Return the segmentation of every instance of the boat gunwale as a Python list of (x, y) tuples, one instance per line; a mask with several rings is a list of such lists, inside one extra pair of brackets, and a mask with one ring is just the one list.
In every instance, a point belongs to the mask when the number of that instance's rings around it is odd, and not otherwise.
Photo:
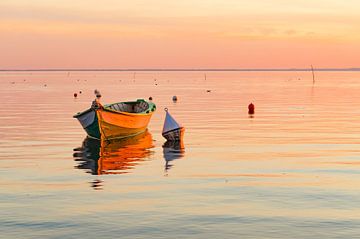
[(90, 108), (84, 111), (80, 112), (79, 112), (74, 115), (73, 114), (73, 118), (77, 118), (80, 117), (80, 116), (85, 114), (94, 110), (95, 109)]
[(87, 134), (86, 138), (87, 137), (91, 139), (96, 140), (102, 141), (101, 140), (101, 138), (97, 138)]
[[(156, 109), (156, 105), (154, 103), (145, 101), (146, 100), (141, 99), (141, 100), (134, 101), (118, 102), (104, 105), (103, 108), (97, 110), (102, 110), (107, 111), (113, 113), (121, 114), (130, 116), (134, 116), (141, 115), (141, 116), (150, 115), (154, 113)], [(140, 101), (142, 101), (147, 103), (148, 104), (148, 108), (145, 110), (141, 112), (135, 113), (128, 112), (124, 111), (119, 111), (111, 109), (110, 106), (113, 105), (122, 103), (127, 104), (135, 103), (135, 104), (139, 102)], [(154, 108), (153, 112), (152, 110), (151, 112), (150, 108)], [(149, 110), (149, 113), (146, 113), (147, 110)], [(155, 106), (155, 108), (153, 107), (150, 106)]]
[(111, 113), (115, 113), (124, 115), (133, 116), (143, 116), (150, 115), (154, 113), (154, 111), (150, 111), (149, 113), (146, 113), (146, 111), (141, 112), (137, 113), (133, 113), (122, 111), (118, 111), (103, 107), (105, 108), (101, 109), (97, 109), (100, 110), (107, 111)]

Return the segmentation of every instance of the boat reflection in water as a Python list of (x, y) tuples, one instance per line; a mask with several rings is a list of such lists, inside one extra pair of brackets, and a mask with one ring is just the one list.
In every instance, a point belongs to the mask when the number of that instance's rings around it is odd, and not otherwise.
[(150, 149), (154, 147), (153, 143), (152, 136), (148, 131), (132, 137), (121, 139), (101, 142), (97, 140), (86, 137), (81, 147), (74, 149), (74, 160), (80, 163), (75, 168), (82, 169), (88, 169), (87, 172), (95, 175), (106, 174), (122, 174), (127, 173), (146, 158), (150, 156), (152, 152)]
[(163, 155), (166, 162), (165, 165), (165, 173), (167, 173), (173, 166), (172, 161), (184, 157), (185, 153), (185, 148), (183, 142), (184, 141), (166, 141), (163, 145)]

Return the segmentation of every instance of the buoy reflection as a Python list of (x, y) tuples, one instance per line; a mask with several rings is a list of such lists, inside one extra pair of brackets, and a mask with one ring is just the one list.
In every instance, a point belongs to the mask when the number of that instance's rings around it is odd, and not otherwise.
[(154, 147), (153, 143), (152, 136), (147, 130), (146, 132), (133, 137), (123, 139), (99, 142), (101, 141), (93, 139), (87, 137), (83, 142), (81, 147), (74, 149), (74, 160), (80, 163), (75, 168), (82, 169), (87, 169), (87, 172), (95, 175), (106, 174), (121, 174), (128, 173), (137, 165), (153, 153), (150, 149)]
[(177, 159), (183, 158), (185, 154), (185, 148), (183, 142), (184, 141), (166, 141), (163, 145), (163, 156), (165, 160), (165, 173), (169, 173), (168, 172), (173, 166), (172, 161), (176, 160)]

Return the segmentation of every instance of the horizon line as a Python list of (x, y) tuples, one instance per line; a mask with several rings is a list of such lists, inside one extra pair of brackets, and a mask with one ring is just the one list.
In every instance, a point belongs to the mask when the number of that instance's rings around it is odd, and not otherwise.
[[(62, 72), (66, 71), (71, 72), (78, 71), (82, 72), (83, 71), (116, 71), (120, 72), (153, 71), (194, 71), (198, 72), (203, 71), (208, 71), (212, 72), (219, 71), (238, 71), (242, 72), (261, 71), (265, 71), (263, 72), (270, 71), (312, 71), (312, 68), (72, 68), (74, 69), (68, 68), (41, 68), (39, 69), (0, 69), (0, 72), (39, 72), (44, 71), (42, 72), (50, 71), (54, 72), (57, 71)], [(350, 68), (314, 68), (314, 71), (360, 71), (360, 67), (352, 67)]]

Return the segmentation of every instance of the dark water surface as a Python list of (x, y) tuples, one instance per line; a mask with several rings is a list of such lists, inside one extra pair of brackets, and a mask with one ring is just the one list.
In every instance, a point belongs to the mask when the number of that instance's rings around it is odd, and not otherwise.
[[(0, 72), (0, 79), (0, 219), (0, 238), (360, 238), (360, 72), (317, 72), (314, 86), (310, 72), (207, 72), (206, 81), (202, 72), (70, 72)], [(106, 103), (152, 97), (158, 108), (151, 121), (148, 132), (135, 138), (117, 141), (101, 148), (99, 142), (87, 139), (80, 125), (71, 115), (90, 107), (94, 88), (102, 92), (102, 102)], [(165, 113), (163, 107), (168, 107), (173, 116), (186, 127), (183, 145), (166, 143), (161, 134)], [(254, 102), (256, 108), (254, 118), (247, 115), (247, 104)], [(174, 104), (171, 99), (176, 94), (179, 100)], [(81, 90), (81, 94), (75, 100), (73, 94)]]

